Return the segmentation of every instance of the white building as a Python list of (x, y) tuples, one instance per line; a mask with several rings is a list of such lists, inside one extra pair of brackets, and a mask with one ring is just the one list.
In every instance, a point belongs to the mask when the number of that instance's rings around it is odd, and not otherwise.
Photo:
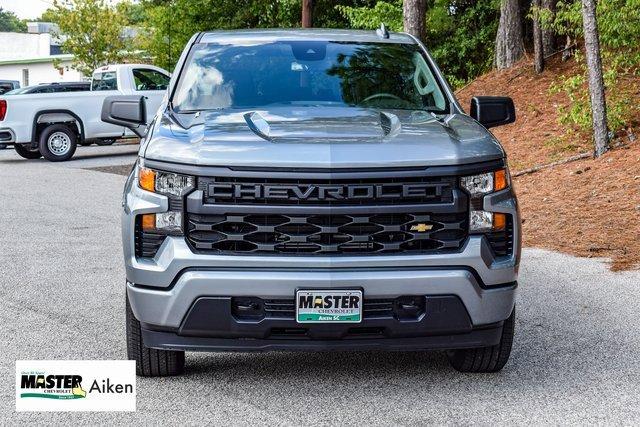
[[(54, 56), (6, 60), (0, 60), (0, 80), (19, 80), (21, 87), (43, 83), (69, 81), (81, 81), (83, 78), (82, 74), (71, 68), (71, 63), (72, 55), (59, 55)], [(54, 66), (54, 59), (58, 59), (59, 63)], [(0, 33), (0, 40), (2, 35), (7, 33)]]
[(60, 42), (51, 32), (56, 30), (55, 25), (50, 23), (28, 23), (28, 33), (0, 32), (0, 80), (18, 80), (22, 86), (53, 82), (70, 81), (80, 81), (83, 76), (77, 71), (71, 68), (72, 55), (60, 54)]

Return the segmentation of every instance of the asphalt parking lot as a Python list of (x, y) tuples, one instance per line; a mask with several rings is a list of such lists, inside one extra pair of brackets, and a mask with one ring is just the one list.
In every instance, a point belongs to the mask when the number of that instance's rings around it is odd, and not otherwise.
[(477, 375), (455, 373), (441, 353), (317, 353), (187, 354), (187, 375), (179, 378), (138, 379), (137, 413), (69, 413), (47, 414), (14, 412), (14, 387), (15, 361), (19, 359), (122, 359), (125, 354), (124, 327), (124, 271), (121, 260), (119, 215), (121, 192), (125, 177), (112, 172), (134, 163), (137, 146), (81, 147), (72, 161), (58, 164), (24, 160), (10, 150), (0, 150), (0, 323), (4, 329), (0, 337), (1, 359), (0, 416), (1, 424), (88, 423), (113, 424), (220, 424), (319, 425), (338, 424), (413, 425), (417, 424), (608, 423), (637, 424), (640, 419), (640, 271), (612, 273), (602, 260), (578, 258), (536, 249), (525, 250), (521, 270), (516, 337), (511, 360), (501, 373)]

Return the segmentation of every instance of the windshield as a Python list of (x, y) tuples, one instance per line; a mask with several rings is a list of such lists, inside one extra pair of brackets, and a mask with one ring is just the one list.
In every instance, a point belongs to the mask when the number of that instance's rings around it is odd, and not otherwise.
[(194, 47), (188, 58), (173, 96), (173, 109), (178, 112), (231, 108), (252, 108), (273, 105), (337, 105), (384, 109), (428, 110), (438, 113), (447, 113), (449, 107), (447, 99), (418, 45), (383, 43), (361, 43), (318, 41), (283, 41), (242, 45), (201, 44)]

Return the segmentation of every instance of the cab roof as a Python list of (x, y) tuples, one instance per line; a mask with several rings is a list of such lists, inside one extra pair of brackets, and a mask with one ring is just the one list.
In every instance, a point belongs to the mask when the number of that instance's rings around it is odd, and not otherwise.
[(254, 42), (268, 42), (302, 40), (327, 41), (374, 43), (416, 44), (415, 40), (406, 33), (397, 33), (389, 32), (389, 38), (383, 38), (377, 35), (376, 31), (368, 30), (315, 29), (246, 29), (244, 30), (227, 30), (204, 32), (198, 37), (197, 42), (204, 43), (235, 44)]

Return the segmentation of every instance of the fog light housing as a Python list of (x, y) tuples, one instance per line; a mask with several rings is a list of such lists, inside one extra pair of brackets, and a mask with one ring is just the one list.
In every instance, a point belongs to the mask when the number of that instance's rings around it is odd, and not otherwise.
[(156, 222), (155, 220), (156, 229), (168, 233), (182, 233), (182, 213), (175, 211), (167, 211), (169, 212), (157, 213), (156, 216)]
[(166, 212), (151, 214), (143, 214), (141, 222), (143, 231), (148, 232), (157, 232), (167, 234), (182, 234), (182, 213), (175, 211)]
[(480, 210), (471, 210), (469, 220), (469, 228), (470, 232), (482, 232), (491, 231), (493, 228), (493, 214), (494, 213)]
[(469, 227), (469, 231), (473, 233), (478, 233), (504, 230), (506, 226), (506, 214), (502, 213), (497, 213), (480, 210), (470, 210)]

